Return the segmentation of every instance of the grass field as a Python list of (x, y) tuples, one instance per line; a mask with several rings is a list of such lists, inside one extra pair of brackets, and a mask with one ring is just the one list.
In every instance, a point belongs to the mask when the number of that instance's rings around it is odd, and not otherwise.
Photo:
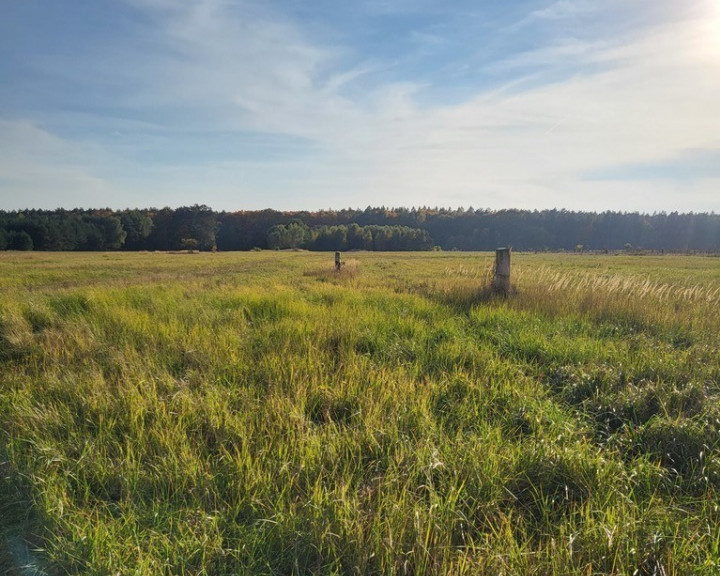
[(332, 254), (292, 252), (212, 254), (88, 254), (0, 253), (0, 574), (444, 574), (703, 575), (720, 573), (720, 258), (513, 254), (514, 293), (505, 301), (484, 290), (494, 255), (461, 253), (347, 254), (344, 270), (334, 273)]

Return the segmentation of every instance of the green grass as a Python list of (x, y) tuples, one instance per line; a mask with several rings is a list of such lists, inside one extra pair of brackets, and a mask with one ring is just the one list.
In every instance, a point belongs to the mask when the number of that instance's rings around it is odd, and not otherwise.
[(352, 254), (342, 273), (334, 273), (332, 253), (261, 252), (237, 254), (0, 254), (0, 572), (19, 573), (24, 549), (46, 574), (570, 574), (705, 575), (720, 571), (720, 260), (714, 258), (513, 254), (514, 292), (506, 301), (485, 289), (493, 254)]

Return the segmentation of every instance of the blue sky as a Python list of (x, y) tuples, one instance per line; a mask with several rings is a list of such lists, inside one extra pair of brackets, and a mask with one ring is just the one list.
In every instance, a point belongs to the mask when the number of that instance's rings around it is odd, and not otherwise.
[(720, 211), (720, 0), (549, 0), (545, 1), (331, 0), (5, 0), (0, 25), (0, 209), (75, 207), (160, 207), (205, 203), (219, 210), (345, 208), (371, 205), (645, 211)]

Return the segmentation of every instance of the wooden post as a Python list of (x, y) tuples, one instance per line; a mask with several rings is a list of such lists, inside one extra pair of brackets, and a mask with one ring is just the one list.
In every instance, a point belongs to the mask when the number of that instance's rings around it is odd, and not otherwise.
[(511, 254), (511, 248), (498, 248), (496, 251), (496, 257), (495, 274), (494, 287), (496, 291), (506, 297), (509, 295), (510, 291)]
[(335, 253), (335, 269), (340, 272), (341, 266), (341, 254), (338, 250)]

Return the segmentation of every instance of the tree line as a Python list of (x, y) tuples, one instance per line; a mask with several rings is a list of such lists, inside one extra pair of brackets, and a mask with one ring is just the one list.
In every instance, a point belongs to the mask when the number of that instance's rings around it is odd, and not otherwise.
[(298, 248), (312, 250), (491, 250), (503, 245), (520, 250), (618, 250), (622, 249), (720, 252), (720, 215), (713, 213), (670, 213), (578, 212), (563, 210), (504, 210), (427, 208), (379, 208), (286, 212), (276, 210), (217, 212), (204, 204), (177, 208), (118, 210), (40, 210), (0, 211), (0, 250), (224, 250), (279, 249)]

